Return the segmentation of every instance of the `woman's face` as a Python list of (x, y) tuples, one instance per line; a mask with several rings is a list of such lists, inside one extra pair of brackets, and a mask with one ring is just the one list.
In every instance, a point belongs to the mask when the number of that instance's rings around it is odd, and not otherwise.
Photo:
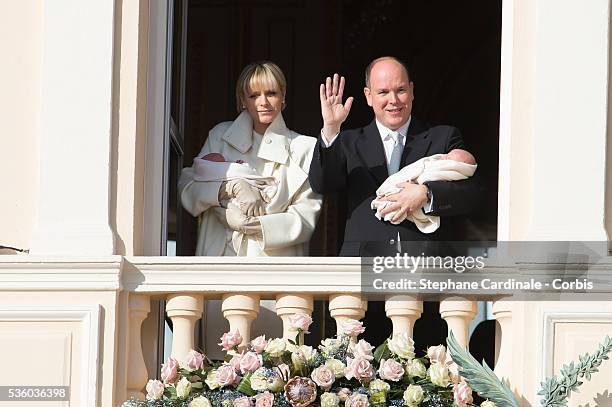
[(267, 128), (282, 110), (282, 105), (284, 98), (283, 92), (279, 89), (249, 88), (249, 92), (243, 96), (243, 103), (253, 121), (253, 126), (256, 132), (263, 134)]

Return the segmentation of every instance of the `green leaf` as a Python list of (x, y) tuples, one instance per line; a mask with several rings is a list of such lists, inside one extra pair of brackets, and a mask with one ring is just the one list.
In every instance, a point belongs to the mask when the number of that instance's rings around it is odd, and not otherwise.
[(484, 362), (480, 365), (468, 351), (459, 345), (451, 331), (447, 340), (447, 346), (453, 361), (459, 365), (461, 374), (472, 388), (475, 391), (485, 398), (490, 399), (500, 407), (518, 407), (518, 403), (508, 385), (500, 380), (490, 368)]
[(376, 348), (373, 355), (375, 359), (379, 364), (382, 359), (388, 359), (391, 355), (391, 353), (388, 347), (387, 342), (389, 340), (385, 340), (383, 343)]
[(248, 396), (253, 396), (257, 393), (252, 389), (251, 385), (250, 378), (252, 375), (252, 373), (248, 373), (244, 375), (237, 388), (237, 390)]

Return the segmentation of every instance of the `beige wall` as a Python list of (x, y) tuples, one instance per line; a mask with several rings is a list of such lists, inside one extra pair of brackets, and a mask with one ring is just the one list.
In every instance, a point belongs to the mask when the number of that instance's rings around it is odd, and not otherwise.
[(39, 147), (41, 88), (42, 38), (43, 0), (14, 1), (2, 0), (0, 4), (0, 52), (3, 62), (0, 67), (0, 121), (2, 128), (0, 135), (0, 169), (2, 188), (2, 199), (0, 199), (0, 245), (9, 246), (25, 249), (29, 249), (38, 213)]

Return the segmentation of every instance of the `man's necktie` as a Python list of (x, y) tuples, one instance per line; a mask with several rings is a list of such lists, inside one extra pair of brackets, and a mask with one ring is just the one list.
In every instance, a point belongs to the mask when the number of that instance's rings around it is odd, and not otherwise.
[(389, 176), (395, 173), (399, 170), (403, 148), (402, 137), (404, 136), (397, 132), (393, 131), (389, 133), (391, 137), (394, 141), (394, 147), (392, 151), (388, 168)]

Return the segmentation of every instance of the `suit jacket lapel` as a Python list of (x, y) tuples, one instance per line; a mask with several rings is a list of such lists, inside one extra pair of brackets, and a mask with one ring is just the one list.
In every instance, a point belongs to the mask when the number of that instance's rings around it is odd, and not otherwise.
[(364, 128), (364, 133), (358, 145), (358, 152), (362, 160), (376, 180), (378, 186), (388, 177), (388, 171), (385, 153), (383, 143), (375, 121), (372, 121), (369, 125)]
[(413, 117), (407, 132), (406, 143), (402, 153), (400, 168), (410, 164), (424, 157), (431, 143), (431, 140), (429, 140), (427, 128), (420, 122)]

